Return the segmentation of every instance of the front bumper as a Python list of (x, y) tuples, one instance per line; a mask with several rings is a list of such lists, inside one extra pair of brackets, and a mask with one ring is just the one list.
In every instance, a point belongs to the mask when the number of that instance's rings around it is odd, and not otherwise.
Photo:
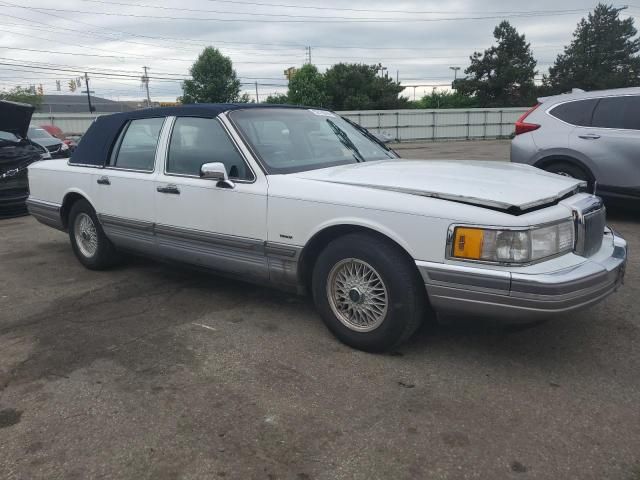
[(440, 314), (483, 316), (504, 319), (515, 322), (547, 317), (587, 307), (599, 302), (618, 288), (623, 282), (627, 256), (627, 245), (625, 240), (612, 230), (606, 229), (602, 250), (606, 249), (610, 252), (607, 256), (596, 255), (575, 266), (545, 273), (525, 274), (513, 269), (509, 271), (420, 261), (416, 262), (425, 283), (431, 305)]

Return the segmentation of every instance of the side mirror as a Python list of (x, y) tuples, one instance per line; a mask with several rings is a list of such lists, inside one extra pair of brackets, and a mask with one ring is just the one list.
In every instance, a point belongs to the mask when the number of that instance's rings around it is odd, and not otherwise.
[(215, 181), (219, 183), (218, 187), (219, 186), (226, 188), (233, 188), (234, 186), (233, 182), (230, 181), (227, 173), (226, 168), (223, 163), (219, 162), (212, 162), (203, 164), (200, 169), (200, 178), (207, 179)]
[(212, 162), (203, 164), (200, 169), (200, 177), (216, 181), (223, 181), (228, 180), (228, 175), (225, 167), (223, 163), (219, 162)]

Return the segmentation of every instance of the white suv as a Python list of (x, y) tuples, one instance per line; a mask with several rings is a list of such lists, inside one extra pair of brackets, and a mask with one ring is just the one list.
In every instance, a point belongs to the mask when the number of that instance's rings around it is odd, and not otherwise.
[(542, 169), (588, 181), (592, 188), (596, 185), (598, 194), (609, 199), (640, 200), (640, 87), (589, 92), (575, 90), (570, 94), (565, 94), (539, 99), (539, 103), (522, 116), (516, 123), (515, 137), (511, 145), (511, 162), (533, 165)]

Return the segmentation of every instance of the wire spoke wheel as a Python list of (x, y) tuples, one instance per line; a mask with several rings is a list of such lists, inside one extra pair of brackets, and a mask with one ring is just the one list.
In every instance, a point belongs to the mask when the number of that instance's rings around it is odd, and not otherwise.
[(98, 248), (98, 235), (95, 224), (90, 216), (84, 212), (77, 215), (74, 225), (74, 234), (77, 246), (83, 256), (89, 258), (93, 257), (96, 253)]
[(331, 308), (335, 316), (349, 329), (360, 332), (369, 332), (379, 327), (386, 317), (389, 298), (387, 288), (378, 272), (370, 264), (355, 258), (347, 258), (336, 263), (329, 273), (327, 285), (327, 296)]

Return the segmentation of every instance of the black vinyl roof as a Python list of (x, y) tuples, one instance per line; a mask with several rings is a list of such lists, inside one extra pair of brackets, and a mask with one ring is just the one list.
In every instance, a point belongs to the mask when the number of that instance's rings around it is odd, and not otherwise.
[(73, 154), (70, 163), (75, 164), (95, 166), (101, 167), (107, 165), (111, 147), (122, 128), (129, 120), (174, 116), (194, 116), (208, 118), (215, 118), (221, 113), (233, 110), (261, 108), (284, 108), (295, 109), (308, 107), (285, 105), (239, 103), (223, 103), (219, 104), (192, 104), (168, 107), (152, 108), (112, 114), (98, 117), (86, 132)]

